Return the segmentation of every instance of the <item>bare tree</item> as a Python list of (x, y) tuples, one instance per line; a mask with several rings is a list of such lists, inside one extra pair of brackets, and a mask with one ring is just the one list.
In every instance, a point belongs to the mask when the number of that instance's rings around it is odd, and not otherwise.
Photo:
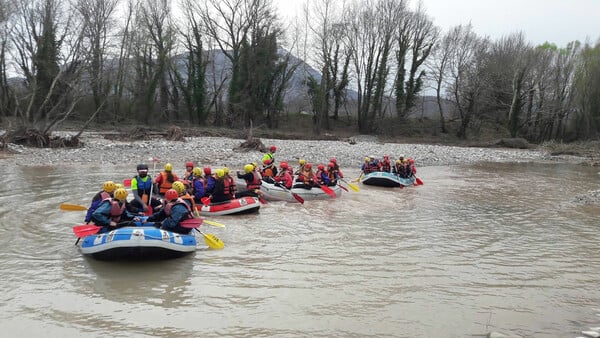
[[(176, 111), (169, 109), (170, 95), (169, 72), (171, 68), (172, 54), (175, 43), (175, 29), (172, 17), (170, 4), (168, 0), (150, 1), (141, 1), (137, 3), (134, 22), (137, 29), (133, 32), (133, 54), (135, 58), (135, 81), (131, 85), (136, 99), (141, 105), (140, 118), (145, 123), (149, 123), (151, 118), (161, 123), (172, 117), (178, 118)], [(158, 109), (155, 107), (158, 102)]]
[(83, 30), (82, 34), (85, 57), (88, 61), (89, 67), (87, 68), (95, 110), (100, 110), (100, 115), (102, 115), (112, 82), (109, 77), (110, 71), (106, 68), (107, 51), (112, 30), (115, 25), (115, 21), (113, 18), (119, 0), (78, 0), (75, 4), (75, 8), (83, 21)]
[(457, 132), (457, 136), (461, 138), (467, 138), (467, 129), (473, 119), (483, 106), (482, 102), (487, 80), (485, 77), (484, 68), (489, 47), (489, 43), (487, 39), (481, 39), (473, 32), (470, 26), (468, 26), (458, 32), (457, 41), (449, 66), (451, 85), (449, 89), (452, 99), (460, 118), (460, 126)]
[(13, 57), (17, 62), (20, 72), (25, 78), (26, 89), (16, 101), (18, 105), (16, 109), (22, 124), (40, 131), (43, 135), (47, 135), (54, 127), (66, 119), (73, 111), (84, 90), (80, 84), (82, 66), (86, 60), (81, 57), (81, 23), (74, 19), (72, 8), (68, 7), (70, 3), (61, 3), (56, 0), (39, 0), (39, 1), (18, 2), (17, 13), (12, 26), (11, 37), (15, 50)]
[(440, 128), (442, 133), (447, 133), (447, 130), (445, 120), (443, 100), (443, 94), (449, 84), (449, 68), (450, 68), (455, 49), (458, 45), (463, 30), (472, 31), (472, 26), (469, 24), (466, 28), (461, 25), (456, 26), (450, 29), (443, 37), (440, 42), (435, 47), (432, 52), (432, 58), (430, 58), (428, 63), (429, 73), (435, 84), (436, 100), (440, 117)]
[(4, 116), (8, 116), (14, 108), (14, 95), (8, 83), (7, 53), (9, 46), (9, 36), (10, 30), (8, 25), (11, 16), (15, 8), (12, 1), (4, 0), (0, 0), (0, 122), (2, 122)]
[(343, 11), (339, 0), (328, 0), (324, 1), (314, 0), (305, 5), (305, 16), (307, 24), (312, 34), (316, 59), (314, 61), (321, 71), (321, 78), (318, 84), (316, 80), (311, 80), (313, 97), (313, 110), (315, 114), (315, 131), (319, 133), (321, 127), (329, 130), (329, 113), (333, 110), (333, 118), (337, 120), (340, 107), (345, 98), (346, 89), (349, 83), (349, 74), (350, 54), (346, 49), (343, 41), (345, 26), (340, 15)]
[(402, 1), (386, 0), (369, 0), (360, 2), (356, 1), (350, 5), (345, 13), (345, 21), (348, 25), (347, 36), (347, 46), (352, 56), (352, 70), (358, 89), (358, 128), (360, 132), (371, 133), (375, 128), (375, 117), (381, 115), (385, 90), (389, 73), (389, 62), (390, 54), (394, 45), (394, 30), (404, 11), (404, 5)]
[[(425, 73), (423, 64), (429, 56), (433, 47), (438, 39), (439, 30), (426, 14), (420, 2), (415, 12), (405, 14), (403, 19), (404, 23), (398, 26), (397, 38), (399, 47), (396, 53), (396, 59), (399, 70), (396, 79), (395, 87), (396, 89), (396, 106), (397, 114), (400, 119), (406, 118), (410, 109), (415, 106), (417, 95), (422, 91)], [(410, 67), (407, 75), (405, 70), (406, 58), (410, 58)]]

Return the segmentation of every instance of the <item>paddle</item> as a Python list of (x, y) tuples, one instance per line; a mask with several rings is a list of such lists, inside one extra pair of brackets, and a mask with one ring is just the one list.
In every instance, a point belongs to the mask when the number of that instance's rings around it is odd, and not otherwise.
[[(145, 214), (149, 216), (153, 214), (152, 205), (151, 207), (152, 202), (152, 198), (153, 192), (154, 183), (151, 178), (151, 187), (149, 196), (148, 201), (148, 210)], [(152, 158), (153, 164), (153, 170), (152, 175), (154, 175), (156, 170), (156, 164), (158, 161), (159, 160), (155, 157)]]
[[(103, 227), (101, 226), (90, 224), (84, 224), (86, 225), (82, 225), (74, 226), (72, 229), (74, 234), (79, 238), (80, 238), (98, 233)], [(118, 225), (129, 224), (133, 222), (131, 221), (123, 221), (125, 222), (120, 222), (116, 224)]]
[(356, 192), (359, 192), (360, 191), (359, 187), (349, 182), (348, 182), (342, 178), (340, 178), (341, 181), (347, 184), (350, 188), (352, 190)]
[(421, 179), (415, 176), (416, 180), (416, 184), (419, 185), (423, 185), (424, 183)]
[(223, 249), (224, 245), (224, 243), (216, 236), (212, 234), (208, 234), (204, 233), (198, 229), (196, 228), (194, 229), (204, 236), (205, 242), (210, 248), (215, 249)]
[(337, 185), (345, 191), (348, 192), (349, 190), (338, 182), (338, 184)]
[(283, 185), (279, 185), (279, 187), (283, 189), (285, 191), (289, 192), (299, 203), (304, 204), (304, 200), (301, 196), (296, 193), (295, 193), (288, 189), (284, 186)]
[(317, 187), (318, 187), (324, 192), (333, 198), (335, 198), (337, 197), (335, 193), (332, 189), (327, 186), (323, 185), (320, 185), (316, 182), (314, 182)]
[(59, 207), (60, 210), (67, 211), (86, 211), (88, 208), (84, 206), (80, 205), (73, 204), (67, 203), (62, 203)]
[(360, 182), (360, 181), (364, 175), (364, 172), (361, 172), (359, 176), (359, 177), (352, 181), (356, 182)]
[(96, 234), (101, 228), (102, 230), (102, 226), (90, 225), (79, 225), (73, 227), (73, 233), (79, 238), (85, 237), (86, 236)]
[(227, 227), (223, 224), (217, 222), (204, 219), (203, 218), (203, 222), (206, 224), (211, 225), (217, 227), (225, 228)]
[(197, 228), (203, 223), (203, 219), (199, 218), (190, 218), (192, 219), (187, 219), (182, 221), (179, 223), (181, 227), (190, 229), (193, 228)]

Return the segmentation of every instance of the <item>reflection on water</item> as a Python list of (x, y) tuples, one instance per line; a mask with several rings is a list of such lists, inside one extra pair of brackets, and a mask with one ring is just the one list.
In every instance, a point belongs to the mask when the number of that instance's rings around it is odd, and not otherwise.
[(113, 167), (11, 167), (0, 191), (0, 252), (3, 314), (0, 331), (29, 336), (166, 336), (170, 337), (215, 336), (440, 336), (461, 337), (493, 331), (539, 337), (575, 336), (588, 326), (600, 326), (596, 308), (600, 308), (598, 232), (597, 219), (600, 207), (574, 205), (573, 197), (599, 188), (597, 169), (568, 165), (481, 164), (470, 166), (430, 167), (418, 170), (426, 184), (417, 188), (394, 189), (360, 186), (360, 193), (347, 192), (338, 200), (308, 202), (304, 205), (273, 202), (263, 206), (259, 214), (214, 219), (227, 225), (227, 229), (205, 228), (225, 241), (225, 250), (213, 251), (201, 248), (196, 254), (172, 261), (133, 263), (100, 262), (80, 256), (70, 227), (82, 223), (84, 212), (60, 212), (57, 205), (66, 202), (86, 205), (105, 179), (119, 180), (130, 176), (131, 168)]

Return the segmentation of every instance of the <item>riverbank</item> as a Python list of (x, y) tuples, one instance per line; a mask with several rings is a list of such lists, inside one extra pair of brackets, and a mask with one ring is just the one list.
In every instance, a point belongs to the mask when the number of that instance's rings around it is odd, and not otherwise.
[[(218, 137), (185, 137), (185, 141), (168, 141), (161, 137), (138, 141), (118, 141), (106, 136), (104, 132), (85, 132), (80, 138), (83, 144), (82, 148), (33, 148), (10, 144), (0, 160), (10, 160), (19, 165), (53, 165), (62, 164), (77, 165), (100, 164), (135, 164), (155, 157), (162, 163), (170, 162), (174, 164), (193, 161), (198, 165), (224, 165), (232, 167), (242, 167), (247, 163), (259, 160), (263, 156), (259, 151), (240, 149), (240, 145), (246, 140), (240, 138)], [(378, 157), (388, 154), (392, 159), (402, 155), (414, 158), (418, 166), (438, 166), (467, 164), (481, 162), (558, 162), (588, 165), (595, 160), (589, 157), (576, 156), (576, 154), (539, 147), (528, 149), (520, 149), (493, 147), (472, 147), (409, 143), (396, 143), (379, 141), (376, 136), (364, 135), (350, 136), (343, 141), (283, 139), (261, 138), (265, 146), (275, 145), (278, 149), (275, 158), (279, 160), (286, 160), (292, 163), (302, 159), (315, 163), (325, 163), (332, 157), (336, 157), (343, 167), (359, 167), (364, 157), (372, 155)], [(73, 133), (63, 132), (62, 135)]]
[[(554, 144), (527, 149), (522, 149), (491, 147), (474, 147), (427, 144), (382, 142), (376, 136), (363, 135), (347, 137), (344, 141), (318, 140), (280, 139), (261, 138), (262, 143), (266, 146), (275, 145), (278, 149), (275, 155), (276, 161), (287, 160), (295, 167), (300, 158), (313, 163), (327, 163), (331, 157), (336, 157), (344, 170), (353, 170), (360, 167), (365, 156), (381, 157), (387, 153), (392, 159), (402, 155), (415, 159), (417, 167), (459, 165), (471, 164), (480, 162), (519, 163), (537, 162), (542, 163), (566, 163), (582, 165), (594, 165), (598, 159), (593, 151), (584, 156), (576, 156), (585, 152), (571, 150), (562, 145)], [(62, 166), (135, 165), (142, 162), (150, 163), (152, 158), (158, 159), (158, 168), (170, 161), (176, 167), (183, 168), (185, 162), (192, 161), (198, 166), (227, 166), (234, 170), (239, 170), (247, 163), (259, 161), (263, 154), (256, 150), (239, 149), (245, 140), (241, 138), (219, 137), (185, 137), (183, 141), (168, 141), (161, 137), (138, 141), (117, 141), (102, 132), (84, 132), (81, 138), (83, 148), (33, 148), (10, 144), (0, 157), (0, 162), (8, 161), (23, 166), (57, 165)], [(600, 191), (584, 192), (575, 198), (575, 202), (582, 204), (600, 204)], [(61, 132), (62, 136), (75, 133)]]

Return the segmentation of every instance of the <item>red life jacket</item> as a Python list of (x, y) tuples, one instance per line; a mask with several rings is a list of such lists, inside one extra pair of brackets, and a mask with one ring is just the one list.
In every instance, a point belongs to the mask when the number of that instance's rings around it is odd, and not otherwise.
[(120, 222), (121, 216), (125, 210), (126, 208), (126, 203), (124, 202), (121, 203), (117, 200), (113, 198), (108, 198), (109, 202), (111, 203), (110, 216), (111, 221), (118, 223)]
[(261, 183), (261, 179), (259, 174), (255, 171), (252, 172), (253, 176), (253, 181), (249, 182), (247, 180), (247, 189), (250, 190), (260, 189)]
[(226, 197), (230, 198), (234, 197), (231, 194), (231, 183), (228, 179), (224, 178), (223, 180), (223, 184), (224, 188), (223, 189), (223, 193)]
[(233, 177), (229, 175), (228, 175), (226, 176), (225, 177), (225, 181), (228, 182), (229, 186), (229, 194), (231, 198), (235, 198), (234, 197), (237, 191), (237, 186)]
[(181, 204), (185, 205), (187, 210), (188, 210), (189, 216), (191, 218), (192, 218), (191, 209), (189, 205), (181, 198), (176, 199), (176, 200), (168, 202), (164, 208), (165, 215), (168, 217), (171, 215), (171, 210), (173, 206), (177, 204)]

